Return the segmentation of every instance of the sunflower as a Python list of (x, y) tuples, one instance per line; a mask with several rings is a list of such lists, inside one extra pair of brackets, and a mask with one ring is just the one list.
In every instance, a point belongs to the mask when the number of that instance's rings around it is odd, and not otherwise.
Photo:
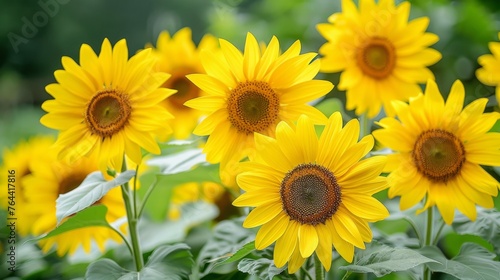
[(330, 269), (332, 258), (332, 245), (346, 261), (353, 262), (354, 247), (365, 248), (365, 242), (370, 242), (373, 236), (368, 223), (386, 218), (390, 214), (381, 202), (372, 197), (373, 194), (387, 188), (386, 177), (379, 176), (386, 162), (385, 156), (374, 156), (366, 159), (362, 159), (372, 148), (374, 143), (372, 135), (365, 136), (358, 142), (360, 129), (358, 120), (352, 120), (343, 127), (341, 114), (337, 112), (330, 117), (322, 134), (318, 140), (312, 120), (306, 116), (301, 116), (295, 128), (284, 122), (279, 123), (276, 129), (276, 139), (256, 133), (255, 140), (257, 152), (254, 160), (241, 163), (243, 171), (237, 178), (238, 184), (245, 192), (232, 203), (236, 206), (241, 207), (251, 206), (256, 208), (252, 210), (244, 221), (243, 226), (249, 228), (261, 226), (256, 236), (255, 245), (258, 250), (263, 249), (275, 242), (274, 255), (274, 262), (277, 267), (282, 267), (288, 261), (288, 272), (295, 273), (308, 257), (315, 251), (326, 270)]
[[(499, 88), (500, 80), (500, 42), (489, 42), (489, 48), (492, 54), (481, 55), (478, 59), (478, 63), (483, 67), (476, 71), (476, 75), (479, 80), (484, 84), (491, 86), (496, 86), (496, 98), (498, 103), (500, 104), (500, 86)], [(500, 33), (497, 34), (500, 40)]]
[(163, 101), (162, 104), (167, 110), (173, 114), (176, 120), (171, 120), (167, 123), (173, 128), (173, 136), (178, 139), (185, 139), (189, 137), (197, 124), (202, 112), (184, 106), (184, 103), (189, 100), (204, 95), (202, 91), (186, 78), (186, 74), (205, 73), (199, 59), (199, 52), (203, 49), (209, 49), (213, 50), (218, 47), (218, 43), (215, 37), (207, 34), (200, 41), (198, 47), (193, 43), (191, 29), (186, 27), (180, 30), (171, 37), (169, 33), (165, 31), (161, 32), (157, 40), (156, 48), (153, 48), (153, 53), (157, 58), (157, 63), (156, 70), (173, 75), (163, 85), (163, 87), (177, 90), (177, 92)]
[(317, 29), (328, 42), (323, 45), (318, 52), (323, 55), (321, 59), (321, 72), (342, 72), (338, 88), (346, 91), (346, 109), (354, 110), (357, 115), (367, 113), (368, 117), (375, 117), (383, 105), (387, 116), (394, 116), (394, 110), (390, 105), (391, 100), (400, 100), (405, 101), (421, 92), (418, 83), (424, 83), (429, 79), (434, 79), (434, 74), (426, 67), (437, 62), (442, 57), (438, 51), (427, 47), (438, 41), (438, 36), (431, 33), (424, 33), (430, 21), (426, 16), (409, 21), (410, 3), (405, 1), (395, 7), (394, 0), (380, 0), (377, 5), (374, 0), (360, 0), (359, 11), (352, 0), (342, 0), (342, 13), (335, 13), (328, 18), (329, 23), (318, 24)]
[(108, 39), (104, 39), (99, 56), (96, 55), (89, 45), (83, 44), (80, 50), (80, 66), (70, 57), (62, 57), (63, 70), (56, 70), (54, 75), (58, 83), (48, 85), (45, 90), (56, 99), (44, 101), (42, 108), (49, 113), (41, 117), (41, 124), (60, 131), (57, 143), (60, 158), (68, 158), (73, 161), (83, 156), (99, 155), (100, 170), (104, 171), (108, 168), (120, 171), (123, 161), (124, 153), (138, 165), (142, 160), (141, 147), (152, 153), (161, 153), (155, 137), (165, 137), (170, 131), (166, 123), (171, 116), (160, 103), (175, 91), (160, 87), (169, 77), (167, 73), (153, 72), (155, 61), (150, 49), (141, 51), (129, 59), (126, 41), (122, 38), (113, 48)]
[[(29, 212), (37, 217), (36, 221), (33, 221), (32, 228), (32, 234), (36, 235), (40, 235), (52, 230), (56, 227), (56, 200), (60, 194), (66, 193), (74, 189), (80, 185), (87, 175), (94, 171), (98, 170), (99, 163), (97, 156), (87, 157), (83, 157), (69, 164), (63, 161), (58, 161), (55, 155), (51, 153), (33, 159), (31, 163), (31, 173), (24, 178), (23, 182), (25, 186), (25, 193), (28, 202), (25, 206)], [(57, 254), (62, 257), (65, 253), (73, 254), (81, 245), (86, 252), (90, 251), (92, 242), (95, 242), (100, 250), (103, 251), (105, 242), (111, 240), (118, 242), (122, 241), (119, 235), (111, 229), (103, 227), (84, 227), (86, 228), (76, 229), (56, 236), (41, 240), (39, 243), (45, 253), (55, 246)], [(112, 189), (95, 204), (104, 204), (108, 209), (106, 218), (109, 224), (126, 215), (121, 193), (121, 189), (118, 187)]]
[(319, 61), (310, 62), (316, 57), (315, 53), (300, 54), (301, 43), (297, 41), (281, 55), (278, 39), (273, 37), (263, 53), (253, 35), (248, 33), (246, 39), (244, 55), (234, 46), (226, 40), (220, 39), (220, 52), (202, 51), (200, 58), (207, 74), (192, 74), (187, 77), (208, 95), (193, 99), (185, 103), (186, 106), (210, 113), (195, 129), (193, 134), (202, 135), (209, 135), (204, 151), (207, 155), (207, 161), (224, 165), (232, 161), (238, 161), (254, 152), (254, 132), (272, 136), (276, 126), (282, 120), (290, 123), (298, 119), (301, 114), (306, 114), (316, 123), (324, 123), (327, 119), (321, 112), (306, 103), (323, 96), (334, 87), (329, 81), (312, 80), (319, 70)]
[[(1, 172), (6, 175), (1, 177), (2, 182), (1, 186), (5, 186), (5, 190), (0, 193), (0, 206), (7, 211), (8, 218), (16, 218), (17, 231), (21, 236), (25, 236), (30, 233), (32, 225), (38, 217), (26, 210), (28, 204), (23, 179), (32, 172), (30, 166), (31, 160), (39, 157), (50, 151), (50, 147), (55, 142), (52, 136), (38, 136), (32, 138), (27, 141), (20, 141), (16, 146), (11, 149), (5, 149), (3, 152), (3, 164), (0, 168)], [(8, 182), (7, 174), (9, 170), (14, 170), (14, 182)], [(14, 193), (10, 194), (7, 190), (13, 189)], [(10, 206), (14, 211), (8, 211)], [(14, 205), (8, 203), (14, 201)], [(13, 196), (14, 200), (11, 199)]]
[(481, 167), (481, 165), (500, 166), (500, 133), (488, 132), (500, 117), (498, 113), (483, 113), (487, 102), (485, 98), (478, 99), (463, 108), (465, 94), (463, 84), (458, 80), (453, 84), (446, 103), (443, 99), (435, 82), (429, 79), (424, 94), (411, 99), (409, 105), (398, 100), (393, 103), (398, 119), (390, 117), (384, 118), (378, 123), (382, 128), (373, 132), (374, 137), (384, 146), (391, 148), (395, 153), (389, 156), (385, 172), (391, 172), (388, 178), (390, 186), (388, 194), (390, 198), (401, 195), (400, 204), (401, 209), (407, 209), (417, 204), (427, 195), (426, 203), (419, 212), (436, 205), (447, 225), (453, 222), (454, 210), (457, 209), (473, 221), (477, 216), (475, 204), (488, 208), (494, 207), (492, 197), (497, 195), (499, 183)]

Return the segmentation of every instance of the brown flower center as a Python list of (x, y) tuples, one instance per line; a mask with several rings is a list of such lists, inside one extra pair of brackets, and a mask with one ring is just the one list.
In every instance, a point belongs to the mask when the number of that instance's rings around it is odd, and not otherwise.
[(234, 127), (239, 131), (243, 133), (250, 134), (256, 132), (263, 132), (273, 125), (278, 118), (280, 102), (277, 93), (270, 87), (268, 83), (259, 81), (250, 81), (246, 82), (240, 83), (232, 90), (227, 102), (227, 105), (229, 120)]
[(358, 67), (362, 70), (363, 73), (376, 79), (382, 79), (388, 77), (392, 72), (396, 63), (396, 52), (392, 43), (386, 39), (374, 37), (376, 38), (370, 38), (360, 47), (356, 53), (356, 59)]
[(187, 74), (194, 73), (194, 71), (190, 70), (181, 70), (176, 73), (163, 84), (163, 87), (177, 90), (177, 92), (166, 99), (166, 102), (181, 110), (189, 110), (189, 107), (184, 106), (184, 103), (192, 99), (196, 98), (200, 96), (200, 92), (199, 88), (195, 85), (188, 79), (186, 77)]
[(84, 180), (87, 176), (88, 175), (87, 173), (82, 171), (83, 172), (70, 172), (64, 175), (59, 181), (59, 185), (58, 194), (64, 194), (73, 190), (79, 186)]
[(286, 174), (281, 184), (280, 191), (281, 198), (284, 210), (292, 220), (296, 220), (302, 224), (309, 224), (314, 225), (323, 223), (334, 215), (339, 207), (341, 202), (341, 189), (335, 177), (331, 171), (322, 166), (314, 164), (300, 164)]
[(85, 116), (86, 122), (92, 133), (98, 135), (103, 138), (107, 137), (111, 137), (123, 128), (127, 123), (131, 113), (132, 109), (127, 95), (115, 89), (108, 89), (99, 92), (90, 100)]
[(418, 171), (430, 180), (439, 183), (445, 183), (455, 177), (460, 171), (465, 160), (465, 150), (462, 142), (452, 133), (438, 129), (431, 129), (420, 134), (415, 143), (412, 155), (414, 163)]

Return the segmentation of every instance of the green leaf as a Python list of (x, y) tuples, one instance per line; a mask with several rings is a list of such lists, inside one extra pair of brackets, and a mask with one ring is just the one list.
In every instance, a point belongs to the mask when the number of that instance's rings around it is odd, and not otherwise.
[(419, 249), (420, 252), (427, 257), (438, 262), (432, 263), (428, 263), (426, 264), (431, 271), (449, 274), (459, 279), (468, 280), (479, 280), (500, 279), (500, 262), (492, 261), (496, 256), (479, 245), (472, 243), (465, 243), (461, 248), (459, 255), (450, 260), (447, 259), (437, 246), (429, 246)]
[(56, 201), (56, 210), (57, 224), (59, 225), (63, 219), (76, 213), (92, 205), (105, 195), (112, 189), (129, 181), (135, 174), (135, 170), (129, 170), (120, 174), (114, 179), (110, 181), (106, 181), (101, 172), (97, 171), (90, 173), (78, 187), (69, 192), (59, 196)]
[(64, 222), (53, 230), (46, 234), (34, 239), (36, 241), (46, 238), (52, 237), (72, 230), (86, 227), (97, 226), (112, 228), (110, 224), (106, 220), (107, 207), (104, 205), (94, 205), (96, 206), (89, 207), (77, 213), (75, 216), (71, 217)]
[(139, 274), (141, 279), (145, 280), (148, 279), (170, 279), (174, 280), (188, 279), (191, 272), (194, 262), (189, 246), (185, 244), (177, 244), (175, 245), (166, 245), (159, 247), (155, 250), (154, 250), (144, 268)]
[(472, 221), (463, 215), (459, 214), (455, 219), (452, 225), (455, 231), (459, 234), (466, 234), (475, 235), (481, 237), (487, 241), (492, 244), (496, 254), (500, 256), (500, 213), (494, 209), (486, 209), (478, 208), (477, 218), (476, 221)]
[(185, 244), (178, 244), (174, 245), (165, 245), (157, 248), (150, 256), (146, 264), (140, 272), (132, 271), (122, 268), (115, 261), (108, 259), (100, 259), (90, 264), (87, 269), (86, 275), (86, 279), (107, 280), (154, 280), (158, 279), (173, 280), (179, 280), (188, 279), (194, 262), (188, 246)]
[(136, 272), (130, 271), (120, 267), (117, 263), (110, 259), (101, 259), (90, 263), (85, 274), (85, 279), (92, 280), (114, 280), (119, 279), (123, 280), (128, 279), (137, 279)]
[(162, 156), (156, 157), (148, 161), (148, 165), (154, 166), (158, 166), (162, 175), (176, 174), (188, 171), (201, 164), (207, 164), (205, 155), (202, 151), (202, 149), (189, 149), (174, 154), (170, 154), (166, 156)]
[(252, 252), (255, 251), (255, 241), (252, 241), (246, 244), (242, 247), (235, 253), (225, 260), (221, 262), (221, 264), (225, 264), (237, 261), (243, 258)]
[(277, 268), (274, 264), (273, 259), (261, 258), (256, 260), (247, 258), (243, 258), (238, 264), (238, 269), (243, 272), (247, 273), (251, 275), (259, 276), (259, 279), (263, 279), (272, 280), (274, 276), (278, 275), (287, 268), (284, 266), (281, 268)]
[(461, 247), (459, 255), (453, 258), (454, 261), (461, 263), (470, 267), (478, 272), (482, 275), (483, 279), (500, 279), (500, 262), (492, 260), (495, 259), (496, 255), (475, 243), (466, 243)]
[(421, 254), (418, 251), (406, 248), (398, 247), (393, 248), (385, 245), (379, 244), (376, 242), (371, 242), (365, 251), (357, 251), (357, 261), (352, 265), (342, 266), (338, 269), (359, 273), (373, 273), (378, 277), (380, 277), (393, 272), (402, 271), (406, 271), (417, 266), (422, 264), (436, 261)]
[(234, 220), (225, 220), (219, 223), (214, 229), (213, 235), (201, 250), (197, 259), (197, 264), (200, 275), (200, 278), (212, 272), (217, 267), (218, 270), (224, 268), (219, 263), (231, 256), (232, 256), (247, 244), (255, 239), (255, 233), (248, 229), (242, 227), (242, 218)]

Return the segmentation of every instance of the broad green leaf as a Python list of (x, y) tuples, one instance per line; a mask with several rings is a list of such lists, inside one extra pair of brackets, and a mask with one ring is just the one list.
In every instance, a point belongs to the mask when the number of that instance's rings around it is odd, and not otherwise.
[(37, 241), (42, 239), (51, 237), (73, 230), (86, 227), (97, 226), (112, 228), (110, 224), (106, 220), (107, 207), (104, 205), (94, 205), (96, 206), (89, 207), (79, 212), (75, 215), (71, 217), (64, 222), (53, 230), (46, 234), (39, 237), (33, 240)]
[(476, 221), (471, 221), (463, 215), (459, 214), (455, 219), (452, 225), (455, 231), (459, 234), (466, 234), (475, 235), (481, 237), (493, 245), (496, 254), (500, 256), (500, 213), (494, 209), (485, 209), (479, 208)]
[(223, 264), (234, 262), (239, 260), (243, 258), (252, 252), (256, 250), (255, 245), (255, 241), (251, 241), (243, 246), (238, 251), (222, 262), (220, 263)]
[(189, 279), (189, 276), (194, 263), (189, 246), (185, 244), (178, 244), (174, 245), (163, 245), (152, 252), (143, 270), (139, 273), (140, 279), (146, 280), (147, 279), (170, 279), (174, 280)]
[(175, 245), (165, 245), (157, 248), (150, 256), (146, 264), (140, 272), (131, 271), (121, 267), (115, 262), (109, 259), (103, 259), (95, 261), (88, 266), (86, 274), (86, 279), (93, 280), (154, 280), (158, 279), (171, 280), (178, 280), (189, 279), (189, 275), (194, 262), (188, 246), (185, 244), (177, 244)]
[(248, 258), (243, 258), (238, 264), (238, 270), (253, 275), (257, 276), (261, 279), (272, 280), (274, 276), (278, 275), (285, 270), (287, 266), (283, 266), (282, 268), (277, 268), (274, 264), (273, 259), (261, 258), (256, 260)]
[(420, 252), (427, 257), (437, 261), (437, 262), (426, 264), (431, 271), (449, 274), (459, 279), (468, 280), (481, 280), (500, 279), (500, 262), (493, 261), (495, 255), (478, 245), (473, 243), (465, 243), (461, 249), (459, 255), (450, 260), (445, 257), (438, 247), (433, 246), (429, 246), (419, 249)]
[(500, 279), (500, 262), (492, 260), (497, 256), (495, 254), (485, 249), (485, 248), (474, 243), (466, 243), (461, 247), (459, 255), (453, 258), (454, 261), (461, 263), (470, 267), (478, 272), (485, 279)]
[(225, 268), (218, 263), (233, 255), (244, 246), (255, 239), (255, 233), (248, 229), (242, 227), (242, 218), (234, 220), (225, 220), (219, 223), (214, 229), (213, 235), (201, 250), (197, 259), (197, 263), (199, 276), (202, 277), (212, 272), (213, 269), (217, 267), (217, 271)]
[(201, 164), (207, 164), (205, 155), (202, 151), (202, 149), (191, 149), (183, 151), (173, 154), (168, 154), (170, 155), (156, 157), (148, 161), (148, 165), (154, 166), (158, 166), (160, 169), (160, 173), (163, 175), (175, 174), (188, 171)]
[(129, 279), (137, 279), (136, 272), (130, 271), (121, 267), (114, 261), (110, 259), (101, 259), (90, 263), (85, 274), (85, 279), (92, 280), (114, 280), (118, 279), (122, 280)]
[(406, 248), (398, 247), (395, 248), (373, 242), (366, 248), (368, 249), (357, 251), (357, 261), (352, 265), (342, 266), (338, 269), (359, 273), (373, 273), (378, 277), (380, 277), (393, 272), (406, 271), (417, 266), (422, 264), (436, 261), (420, 254), (418, 251)]
[(97, 171), (90, 173), (78, 187), (69, 192), (59, 196), (56, 201), (56, 210), (57, 224), (59, 225), (63, 219), (76, 213), (92, 205), (105, 195), (112, 189), (129, 181), (135, 174), (135, 170), (129, 170), (119, 174), (114, 180), (106, 181), (101, 172)]

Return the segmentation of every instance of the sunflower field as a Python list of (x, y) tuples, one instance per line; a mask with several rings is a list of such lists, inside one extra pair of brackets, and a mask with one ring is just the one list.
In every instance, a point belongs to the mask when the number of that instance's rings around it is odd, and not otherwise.
[(182, 280), (265, 279), (269, 280), (380, 279), (426, 280), (435, 279), (500, 279), (500, 6), (497, 1), (409, 0), (248, 0), (100, 1), (40, 0), (29, 3), (1, 0), (0, 23), (0, 143), (3, 152), (0, 161), (0, 279), (163, 279)]

